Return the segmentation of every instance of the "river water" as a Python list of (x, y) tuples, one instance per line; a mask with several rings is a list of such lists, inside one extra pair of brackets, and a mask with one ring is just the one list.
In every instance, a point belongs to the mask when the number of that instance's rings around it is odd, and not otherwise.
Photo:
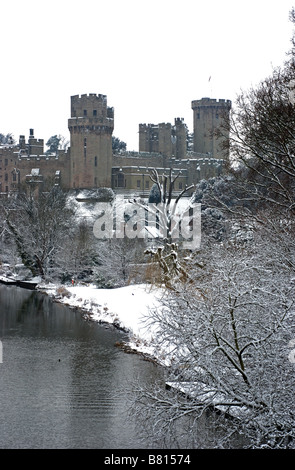
[(131, 394), (133, 381), (150, 382), (158, 378), (161, 373), (159, 368), (137, 355), (125, 353), (115, 346), (116, 341), (126, 340), (126, 334), (112, 328), (83, 320), (80, 313), (60, 304), (52, 302), (50, 298), (36, 291), (31, 291), (12, 286), (0, 285), (0, 336), (3, 356), (0, 365), (0, 449), (31, 448), (68, 448), (129, 449), (150, 448), (153, 444), (147, 440), (142, 441), (143, 431), (139, 422), (132, 418), (129, 409), (130, 403), (127, 397)]

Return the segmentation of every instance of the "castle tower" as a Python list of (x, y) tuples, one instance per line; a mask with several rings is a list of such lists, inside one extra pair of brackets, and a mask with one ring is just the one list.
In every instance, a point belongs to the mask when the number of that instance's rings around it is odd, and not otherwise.
[(107, 107), (107, 99), (105, 95), (88, 94), (80, 95), (71, 96), (71, 117), (68, 121), (68, 126), (70, 133), (70, 147), (71, 167), (70, 171), (71, 187), (80, 188), (111, 187), (112, 159), (112, 136), (114, 125), (114, 113), (113, 108)]
[(175, 118), (175, 122), (174, 126), (170, 123), (148, 124), (139, 124), (139, 152), (152, 152), (161, 153), (169, 158), (174, 157), (178, 159), (184, 158), (186, 154), (186, 126), (182, 118)]
[[(222, 99), (219, 100), (207, 98), (203, 98), (200, 100), (192, 101), (194, 132), (194, 152), (207, 153), (214, 158), (223, 158), (225, 155), (222, 149), (223, 145), (229, 137), (227, 134), (221, 137), (215, 134), (217, 130), (229, 119), (229, 114), (231, 107), (231, 101)], [(222, 134), (224, 134), (224, 130), (222, 130)]]
[(185, 158), (186, 157), (187, 135), (187, 129), (183, 118), (175, 118), (175, 122), (173, 135), (172, 140), (175, 146), (174, 156), (179, 159)]

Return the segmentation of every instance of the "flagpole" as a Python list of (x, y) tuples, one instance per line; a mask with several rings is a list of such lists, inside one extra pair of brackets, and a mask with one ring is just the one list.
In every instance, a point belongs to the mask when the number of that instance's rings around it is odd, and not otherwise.
[(208, 80), (208, 82), (210, 86), (210, 97), (213, 98), (212, 91), (212, 87), (211, 74)]

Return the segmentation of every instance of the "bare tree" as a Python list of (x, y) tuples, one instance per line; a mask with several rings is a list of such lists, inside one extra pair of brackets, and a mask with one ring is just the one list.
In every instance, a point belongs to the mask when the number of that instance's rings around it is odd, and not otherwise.
[(3, 207), (5, 214), (5, 223), (17, 247), (18, 253), (23, 263), (31, 272), (33, 276), (39, 276), (44, 277), (50, 270), (55, 268), (58, 261), (58, 256), (62, 250), (63, 240), (67, 235), (67, 231), (70, 227), (72, 212), (66, 205), (66, 194), (59, 188), (55, 186), (47, 192), (40, 192), (39, 196), (35, 192), (21, 193), (8, 199), (6, 204)]
[(145, 254), (150, 256), (154, 262), (158, 263), (162, 271), (163, 276), (161, 281), (171, 287), (171, 283), (174, 277), (183, 277), (187, 278), (187, 273), (178, 256), (178, 251), (180, 240), (180, 234), (179, 230), (181, 222), (189, 224), (189, 209), (191, 205), (190, 199), (184, 208), (180, 209), (180, 202), (185, 193), (194, 188), (194, 185), (187, 186), (176, 195), (174, 194), (175, 182), (181, 173), (174, 175), (171, 168), (169, 174), (160, 176), (155, 168), (151, 172), (150, 177), (154, 184), (151, 190), (148, 205), (136, 199), (131, 200), (130, 202), (143, 210), (143, 221), (142, 225), (153, 241), (155, 241), (157, 246), (151, 246), (145, 250)]
[(98, 259), (99, 248), (97, 240), (94, 238), (92, 230), (92, 223), (85, 218), (73, 217), (73, 222), (67, 232), (67, 236), (62, 240), (61, 247), (62, 248), (59, 252), (58, 262), (56, 262), (55, 274), (63, 281), (75, 280), (92, 281), (95, 269), (99, 262)]
[(233, 433), (237, 432), (246, 439), (250, 447), (294, 447), (295, 430), (294, 425), (295, 410), (293, 396), (294, 384), (294, 366), (288, 359), (288, 343), (295, 335), (295, 325), (293, 316), (294, 302), (294, 254), (290, 256), (288, 238), (294, 235), (286, 230), (282, 237), (281, 248), (257, 235), (255, 242), (247, 245), (215, 244), (203, 256), (203, 269), (199, 268), (192, 262), (190, 283), (178, 284), (178, 289), (170, 292), (163, 301), (163, 308), (151, 311), (148, 322), (153, 326), (157, 325), (157, 336), (155, 340), (155, 351), (164, 351), (168, 362), (167, 383), (179, 393), (169, 397), (163, 387), (139, 393), (140, 401), (144, 396), (151, 401), (153, 410), (158, 416), (158, 427), (152, 432), (163, 433), (175, 428), (183, 417), (190, 418), (190, 435), (196, 439), (197, 420), (207, 412), (217, 410), (223, 414), (223, 434), (216, 446), (225, 446)]
[(123, 238), (123, 239), (114, 239), (101, 240), (97, 246), (97, 261), (94, 273), (94, 278), (100, 286), (113, 287), (121, 287), (128, 284), (132, 277), (133, 281), (137, 278), (142, 281), (143, 277), (140, 268), (137, 266), (144, 262), (144, 250), (144, 240)]

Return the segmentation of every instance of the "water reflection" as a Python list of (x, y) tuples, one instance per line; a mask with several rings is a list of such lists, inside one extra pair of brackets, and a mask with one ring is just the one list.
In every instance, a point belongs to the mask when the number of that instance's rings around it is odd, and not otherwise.
[[(194, 448), (215, 448), (222, 442), (222, 433), (212, 413), (196, 421), (194, 416), (177, 423), (172, 433), (157, 434), (159, 427), (159, 410), (154, 410), (146, 400), (146, 407), (136, 408), (137, 415), (130, 411), (130, 403), (139, 397), (134, 393), (138, 383), (141, 388), (152, 388), (155, 381), (160, 381), (160, 389), (166, 401), (163, 370), (135, 355), (125, 353), (114, 346), (116, 342), (126, 339), (126, 333), (83, 320), (80, 313), (52, 301), (46, 296), (37, 292), (0, 285), (0, 336), (3, 346), (3, 362), (0, 366), (0, 448), (63, 448), (132, 449)], [(240, 440), (238, 435), (233, 440), (233, 447), (242, 447)], [(190, 418), (194, 423), (194, 433), (190, 429)], [(168, 391), (168, 401), (172, 396)]]
[(80, 314), (62, 305), (53, 302), (47, 297), (39, 293), (14, 287), (0, 286), (0, 335), (3, 345), (3, 362), (0, 366), (0, 394), (1, 398), (0, 425), (0, 448), (147, 448), (151, 446), (150, 442), (141, 440), (142, 432), (139, 423), (128, 414), (129, 403), (126, 392), (132, 390), (132, 381), (134, 376), (139, 376), (141, 381), (151, 382), (159, 375), (159, 369), (135, 355), (127, 355), (113, 345), (118, 341), (122, 341), (126, 335), (118, 330), (107, 329), (95, 323), (87, 322), (81, 318)]

